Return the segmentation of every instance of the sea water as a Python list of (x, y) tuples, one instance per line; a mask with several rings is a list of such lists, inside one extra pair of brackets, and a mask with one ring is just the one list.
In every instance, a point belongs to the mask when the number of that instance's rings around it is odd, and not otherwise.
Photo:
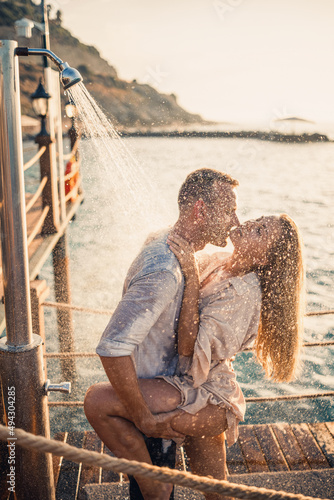
[[(85, 200), (68, 230), (72, 297), (73, 304), (95, 309), (113, 309), (119, 301), (127, 268), (150, 231), (173, 224), (177, 218), (177, 192), (187, 174), (198, 168), (209, 167), (228, 172), (239, 180), (238, 195), (238, 214), (241, 221), (263, 215), (288, 213), (299, 226), (304, 239), (307, 276), (307, 311), (334, 309), (334, 258), (333, 195), (334, 143), (300, 144), (285, 144), (243, 139), (167, 138), (131, 138), (121, 139), (110, 123), (102, 127), (103, 137), (85, 127), (85, 136), (80, 147), (82, 178)], [(292, 383), (277, 384), (267, 381), (251, 353), (237, 355), (234, 365), (238, 380), (246, 396), (273, 396), (279, 394), (298, 394), (334, 390), (333, 347), (314, 347), (303, 349), (303, 368), (297, 380)], [(258, 423), (284, 421), (303, 422), (334, 420), (333, 397), (280, 403), (248, 404), (245, 423)], [(109, 317), (73, 312), (76, 351), (93, 352), (108, 321)], [(50, 400), (83, 400), (86, 389), (92, 384), (107, 379), (98, 359), (85, 358), (77, 360), (77, 377), (71, 397), (51, 394)], [(90, 429), (82, 409), (51, 409), (52, 430)], [(318, 341), (333, 340), (334, 315), (310, 317), (305, 319), (305, 341)], [(47, 352), (59, 352), (55, 311), (45, 308)], [(58, 360), (48, 360), (48, 375), (55, 383), (62, 380)], [(38, 276), (52, 285), (52, 262), (50, 258)], [(49, 300), (53, 299), (52, 291)]]

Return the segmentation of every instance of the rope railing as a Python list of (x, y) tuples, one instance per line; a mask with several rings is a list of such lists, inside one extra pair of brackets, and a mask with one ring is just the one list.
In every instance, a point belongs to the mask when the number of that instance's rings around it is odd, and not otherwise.
[(313, 311), (305, 313), (305, 316), (316, 316), (323, 315), (334, 314), (334, 310), (326, 310), (322, 311)]
[[(88, 308), (64, 303), (45, 301), (41, 305), (46, 307), (65, 310), (72, 310), (78, 312), (110, 316), (114, 313), (114, 310)], [(92, 352), (78, 352), (76, 353), (46, 353), (45, 357), (50, 359), (55, 358), (63, 359), (70, 358), (78, 358), (97, 357), (97, 354)], [(323, 341), (321, 342), (307, 342), (303, 343), (303, 347), (320, 347), (318, 346), (326, 347), (334, 345), (334, 341)], [(315, 311), (319, 315), (323, 313), (326, 314), (334, 313), (334, 311)], [(246, 352), (250, 352), (254, 350), (252, 348), (248, 348), (243, 351)]]
[[(305, 399), (317, 399), (330, 397), (334, 396), (334, 391), (325, 391), (327, 392), (314, 393), (310, 394), (282, 395), (273, 396), (265, 397), (248, 397), (244, 399), (248, 403), (257, 403), (283, 401), (289, 401)], [(84, 403), (83, 401), (49, 401), (48, 404), (49, 407), (83, 407)]]
[[(68, 444), (46, 438), (42, 436), (36, 436), (21, 429), (15, 429), (14, 434), (15, 444), (25, 448), (34, 449), (42, 453), (50, 453), (64, 458), (70, 461), (111, 470), (118, 473), (125, 473), (129, 475), (140, 476), (166, 483), (171, 483), (204, 492), (215, 492), (221, 495), (233, 497), (248, 500), (283, 500), (287, 499), (296, 500), (320, 500), (320, 499), (312, 497), (264, 488), (259, 488), (252, 486), (247, 486), (231, 483), (227, 481), (214, 479), (204, 476), (197, 476), (188, 472), (173, 470), (166, 467), (158, 467), (145, 463), (112, 457), (96, 452), (77, 448)], [(4, 441), (8, 439), (13, 439), (13, 431), (0, 424), (0, 439)]]
[(334, 396), (334, 391), (326, 391), (328, 392), (324, 392), (309, 394), (286, 395), (271, 396), (269, 397), (251, 397), (245, 398), (246, 402), (257, 402), (280, 401), (297, 400), (302, 399), (313, 399), (325, 397), (330, 397)]
[[(92, 314), (111, 316), (114, 312), (114, 310), (88, 308), (80, 306), (75, 306), (70, 304), (57, 302), (45, 301), (40, 305), (47, 307), (66, 310), (70, 310)], [(71, 356), (76, 357), (94, 357), (95, 353), (49, 353), (45, 356), (50, 357), (58, 357), (60, 358), (65, 356), (67, 357)], [(325, 347), (334, 345), (334, 341), (324, 341), (322, 342), (307, 342), (303, 343), (303, 347), (314, 347), (321, 346)], [(317, 311), (308, 314), (311, 315), (334, 314), (334, 309), (329, 311)], [(243, 351), (246, 352), (250, 352), (254, 349), (248, 348)]]
[(24, 165), (24, 171), (28, 170), (30, 167), (34, 165), (37, 161), (43, 154), (46, 150), (46, 146), (43, 146), (36, 154), (36, 155), (27, 162)]
[[(115, 311), (110, 310), (106, 310), (87, 308), (79, 306), (74, 306), (70, 304), (57, 302), (51, 302), (47, 301), (42, 304), (42, 305), (48, 307), (52, 307), (62, 309), (71, 309), (84, 312), (91, 313), (110, 315)], [(305, 316), (318, 316), (323, 315), (334, 314), (334, 310), (327, 310), (321, 311), (315, 311), (306, 313)]]
[(85, 358), (98, 357), (97, 353), (91, 352), (74, 352), (76, 353), (66, 352), (63, 353), (59, 352), (55, 352), (53, 353), (46, 353), (45, 352), (44, 357), (48, 359), (62, 359), (81, 358)]
[(334, 341), (324, 341), (322, 342), (305, 342), (303, 345), (303, 347), (311, 347), (326, 346), (330, 346), (334, 345)]
[[(316, 342), (304, 342), (302, 345), (302, 347), (318, 347), (320, 346), (325, 347), (332, 346), (334, 345), (334, 341), (320, 341)], [(250, 347), (245, 349), (244, 348), (243, 352), (252, 352), (254, 348)]]
[[(70, 352), (66, 353), (56, 352), (51, 353), (45, 353), (45, 357), (49, 359), (57, 359), (82, 358), (97, 357), (98, 355), (93, 352), (78, 352), (72, 353)], [(325, 347), (334, 345), (334, 341), (327, 341), (323, 342), (305, 342), (302, 347)], [(252, 347), (244, 350), (244, 352), (251, 352), (253, 351)]]
[[(307, 399), (312, 399), (317, 398), (334, 396), (334, 391), (329, 391), (329, 392), (295, 395), (281, 395), (270, 397), (252, 397), (246, 398), (246, 402), (260, 402)], [(45, 301), (40, 305), (52, 308), (67, 310), (70, 309), (79, 312), (111, 316), (114, 311), (110, 310), (96, 309), (70, 305), (70, 304)], [(46, 359), (59, 359), (88, 358), (98, 358), (97, 354), (93, 352), (77, 352), (75, 353), (45, 353), (44, 355)], [(83, 407), (83, 401), (74, 401), (72, 402), (49, 402), (49, 406), (60, 406)], [(334, 341), (326, 341), (324, 342), (304, 342), (303, 347), (330, 346), (334, 345)], [(316, 311), (317, 315), (334, 313), (334, 311)], [(247, 351), (252, 351), (252, 347), (244, 350)]]
[(110, 310), (89, 308), (78, 306), (71, 305), (71, 304), (55, 302), (46, 301), (41, 304), (43, 306), (52, 308), (63, 309), (63, 310), (70, 309), (74, 311), (84, 312), (94, 314), (105, 315), (110, 316), (113, 314), (114, 310)]
[(41, 194), (47, 182), (48, 178), (47, 176), (44, 176), (38, 187), (37, 191), (35, 192), (33, 196), (30, 200), (26, 205), (25, 209), (26, 213), (27, 214), (34, 205)]
[(37, 234), (38, 234), (42, 227), (46, 217), (49, 211), (50, 207), (48, 206), (46, 206), (43, 210), (41, 215), (33, 230), (27, 239), (27, 245), (29, 246), (35, 238)]

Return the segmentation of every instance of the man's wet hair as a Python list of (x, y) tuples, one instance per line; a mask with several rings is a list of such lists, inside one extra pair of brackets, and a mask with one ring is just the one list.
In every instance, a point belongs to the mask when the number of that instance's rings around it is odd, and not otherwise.
[(217, 200), (217, 194), (213, 189), (214, 184), (227, 184), (233, 187), (239, 186), (239, 182), (228, 174), (215, 170), (207, 168), (199, 169), (189, 174), (180, 189), (178, 197), (178, 204), (180, 209), (193, 204), (195, 200), (202, 199), (207, 204), (209, 205), (213, 203)]

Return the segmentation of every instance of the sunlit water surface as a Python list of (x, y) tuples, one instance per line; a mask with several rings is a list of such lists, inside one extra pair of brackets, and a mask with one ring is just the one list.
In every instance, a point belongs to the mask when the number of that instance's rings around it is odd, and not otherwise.
[[(301, 230), (304, 239), (307, 271), (307, 310), (334, 309), (334, 259), (333, 196), (334, 143), (292, 145), (240, 139), (166, 138), (136, 138), (120, 139), (111, 125), (102, 117), (92, 103), (90, 111), (95, 110), (96, 118), (85, 117), (85, 138), (80, 149), (85, 200), (68, 230), (72, 296), (73, 304), (96, 309), (114, 309), (120, 299), (123, 281), (128, 267), (149, 232), (173, 224), (177, 217), (177, 197), (178, 189), (188, 173), (198, 168), (209, 167), (228, 172), (239, 180), (238, 197), (238, 214), (241, 221), (269, 214), (287, 213), (294, 218)], [(303, 350), (303, 370), (296, 382), (288, 384), (275, 384), (267, 381), (251, 353), (238, 354), (234, 365), (239, 382), (246, 396), (272, 396), (276, 394), (295, 394), (334, 390), (333, 347), (314, 347)], [(258, 423), (282, 421), (304, 422), (334, 420), (334, 398), (323, 399), (248, 405), (245, 423)], [(76, 351), (93, 352), (108, 321), (109, 317), (73, 312)], [(77, 361), (77, 377), (71, 397), (52, 394), (50, 400), (83, 400), (86, 389), (93, 383), (107, 379), (98, 359), (84, 358)], [(81, 408), (51, 409), (52, 430), (90, 429)], [(305, 318), (305, 341), (332, 340), (334, 331), (334, 315)], [(46, 307), (47, 352), (59, 352), (55, 311)], [(60, 382), (61, 376), (58, 360), (48, 360), (48, 377)], [(46, 279), (49, 285), (53, 284), (52, 262), (49, 258), (38, 278)], [(31, 189), (39, 176), (32, 170), (26, 180)], [(49, 300), (54, 299), (51, 285)]]

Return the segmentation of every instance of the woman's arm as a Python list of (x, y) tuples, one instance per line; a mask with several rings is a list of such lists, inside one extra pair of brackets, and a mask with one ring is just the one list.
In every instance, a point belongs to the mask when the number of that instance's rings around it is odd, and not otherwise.
[(199, 290), (200, 286), (198, 269), (192, 245), (178, 235), (170, 233), (167, 242), (171, 250), (177, 258), (180, 264), (185, 280), (185, 285), (178, 325), (178, 354), (189, 357), (193, 355), (195, 342), (197, 337), (199, 324)]

